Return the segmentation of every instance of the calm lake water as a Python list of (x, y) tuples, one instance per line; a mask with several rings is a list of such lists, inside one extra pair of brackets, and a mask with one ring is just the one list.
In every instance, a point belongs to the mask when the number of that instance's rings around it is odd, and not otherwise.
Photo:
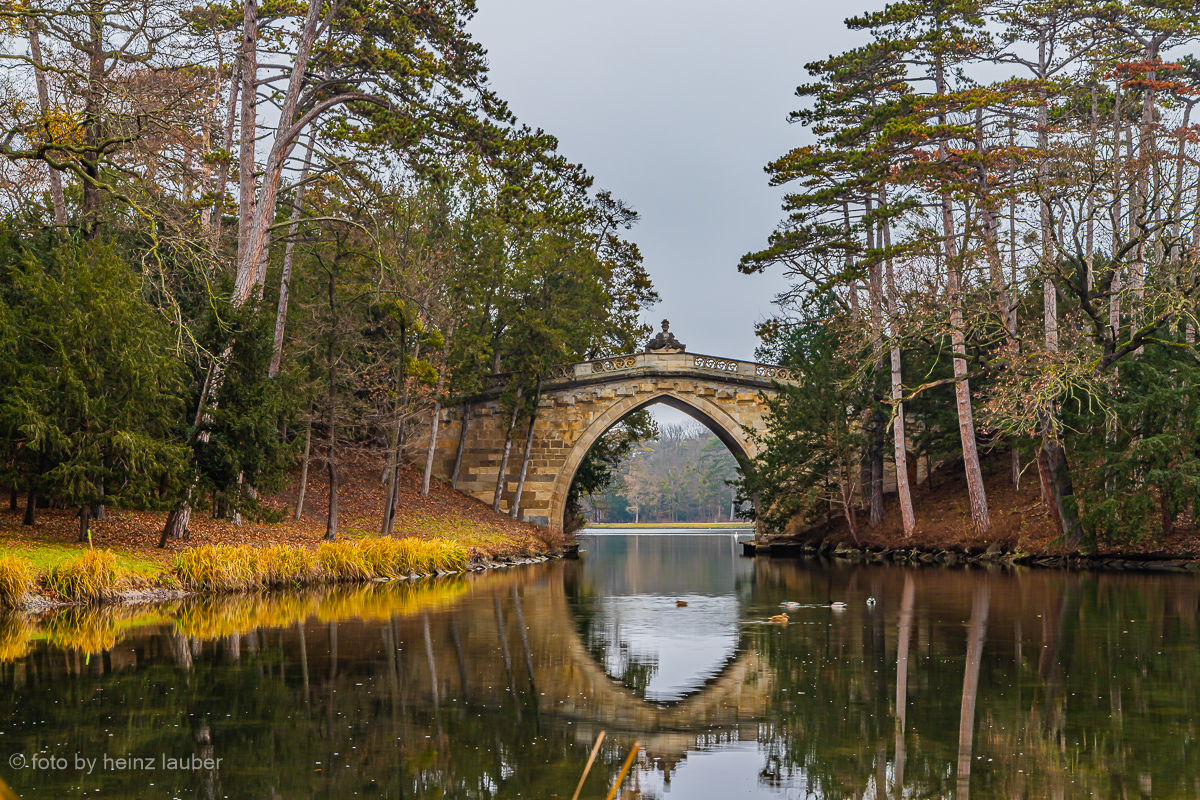
[[(1197, 629), (1200, 580), (1189, 575), (1135, 575), (940, 567), (852, 566), (740, 557), (734, 532), (586, 534), (580, 559), (427, 581), (183, 603), (153, 610), (72, 611), (49, 619), (0, 618), (0, 778), (23, 798), (570, 798), (599, 732), (607, 734), (580, 798), (602, 800), (635, 741), (642, 748), (621, 798), (1178, 798), (1200, 798), (1200, 641)], [(787, 626), (767, 622), (785, 600), (797, 603)]]

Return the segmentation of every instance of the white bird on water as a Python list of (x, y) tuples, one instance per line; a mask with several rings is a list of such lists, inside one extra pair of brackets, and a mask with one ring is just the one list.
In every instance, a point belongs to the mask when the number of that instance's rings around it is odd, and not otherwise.
[(847, 603), (839, 601), (834, 601), (829, 604), (829, 607), (834, 610), (845, 610), (847, 607)]
[(872, 606), (876, 605), (876, 601), (874, 597), (873, 596), (869, 596), (866, 602), (868, 606)]
[(780, 604), (782, 607), (790, 609), (797, 609), (801, 607), (800, 603), (793, 601), (786, 601)]

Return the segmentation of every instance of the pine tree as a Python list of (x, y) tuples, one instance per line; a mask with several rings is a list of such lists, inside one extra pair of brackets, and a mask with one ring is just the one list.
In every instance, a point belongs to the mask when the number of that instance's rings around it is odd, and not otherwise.
[(10, 355), (0, 372), (0, 424), (15, 461), (19, 463), (31, 498), (38, 496), (80, 507), (80, 539), (86, 536), (92, 506), (113, 500), (128, 506), (155, 507), (173, 498), (161, 496), (162, 486), (178, 489), (187, 459), (176, 426), (182, 407), (183, 369), (169, 330), (160, 316), (141, 298), (138, 276), (107, 247), (63, 245), (51, 250), (31, 250), (8, 240), (0, 260), (0, 307)]

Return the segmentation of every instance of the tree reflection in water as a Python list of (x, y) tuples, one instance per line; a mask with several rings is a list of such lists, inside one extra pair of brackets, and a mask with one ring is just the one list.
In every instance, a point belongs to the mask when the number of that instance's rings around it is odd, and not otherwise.
[[(580, 796), (602, 798), (634, 740), (645, 748), (623, 797), (685, 797), (950, 798), (1195, 797), (1200, 771), (1191, 721), (1200, 711), (1200, 647), (1196, 625), (1200, 581), (1189, 575), (1103, 574), (839, 565), (737, 558), (725, 537), (642, 537), (635, 550), (619, 537), (587, 544), (584, 559), (434, 581), (380, 585), (331, 591), (207, 599), (152, 608), (70, 609), (43, 617), (0, 616), (0, 681), (8, 699), (0, 713), (0, 730), (10, 752), (129, 756), (209, 754), (223, 759), (220, 771), (145, 774), (9, 771), (2, 776), (23, 797), (62, 797), (84, 792), (102, 797), (489, 798), (570, 796), (599, 730), (609, 733)], [(787, 626), (762, 624), (786, 599), (801, 603)], [(684, 644), (703, 656), (692, 663), (671, 654)], [(845, 613), (827, 609), (830, 598), (848, 603)]]

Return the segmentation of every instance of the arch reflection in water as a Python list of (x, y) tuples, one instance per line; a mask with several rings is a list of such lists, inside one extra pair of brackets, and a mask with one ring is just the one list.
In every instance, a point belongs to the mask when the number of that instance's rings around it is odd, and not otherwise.
[(752, 564), (735, 556), (736, 531), (727, 535), (675, 533), (629, 534), (585, 533), (581, 538), (587, 550), (586, 565), (580, 580), (567, 583), (579, 631), (589, 653), (602, 665), (606, 673), (647, 701), (673, 703), (703, 688), (733, 662), (741, 637), (739, 586), (747, 588)]

